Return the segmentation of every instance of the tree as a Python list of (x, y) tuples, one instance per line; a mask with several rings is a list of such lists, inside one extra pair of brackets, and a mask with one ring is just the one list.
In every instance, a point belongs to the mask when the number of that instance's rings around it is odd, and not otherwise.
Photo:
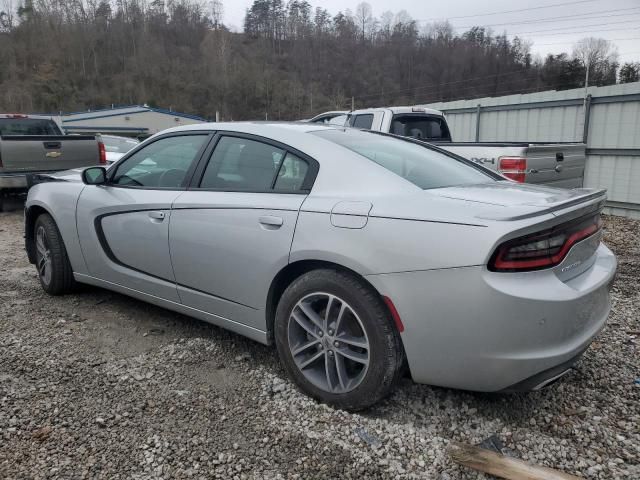
[(363, 42), (365, 41), (367, 34), (372, 27), (373, 23), (373, 18), (371, 5), (366, 2), (360, 2), (356, 7), (355, 15), (355, 19), (357, 23), (361, 33), (361, 38)]
[(626, 62), (621, 68), (619, 74), (620, 79), (620, 83), (627, 83), (636, 82), (640, 81), (640, 62)]
[(609, 41), (601, 38), (587, 37), (577, 42), (573, 49), (573, 56), (580, 61), (582, 65), (586, 70), (585, 75), (585, 87), (592, 85), (602, 85), (610, 83), (611, 77), (615, 78), (615, 73), (618, 64), (617, 61), (618, 57), (617, 50)]

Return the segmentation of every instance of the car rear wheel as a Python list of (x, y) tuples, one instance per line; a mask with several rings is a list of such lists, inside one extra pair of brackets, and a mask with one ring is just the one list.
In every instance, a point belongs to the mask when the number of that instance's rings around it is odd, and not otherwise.
[(285, 369), (298, 386), (307, 394), (325, 403), (348, 410), (359, 410), (372, 405), (389, 394), (401, 376), (404, 356), (399, 336), (387, 308), (377, 292), (369, 285), (354, 275), (337, 270), (323, 269), (309, 272), (296, 279), (283, 293), (276, 312), (275, 337), (278, 352)]
[(54, 221), (50, 215), (46, 214), (42, 214), (37, 218), (34, 228), (34, 239), (36, 254), (36, 266), (40, 282), (43, 289), (48, 293), (52, 295), (60, 295), (71, 292), (75, 286), (75, 282), (71, 266), (59, 231)]

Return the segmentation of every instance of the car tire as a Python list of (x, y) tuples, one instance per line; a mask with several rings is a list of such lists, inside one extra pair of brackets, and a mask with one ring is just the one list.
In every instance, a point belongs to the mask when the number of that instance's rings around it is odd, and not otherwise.
[(36, 257), (36, 267), (41, 286), (48, 293), (52, 295), (61, 295), (72, 292), (76, 286), (71, 265), (60, 233), (52, 217), (48, 214), (41, 214), (36, 220), (34, 227), (34, 245)]
[(393, 389), (403, 374), (404, 354), (399, 334), (388, 310), (382, 299), (372, 286), (353, 274), (333, 269), (320, 269), (311, 271), (295, 279), (284, 292), (277, 306), (274, 328), (275, 342), (281, 362), (289, 375), (303, 392), (320, 401), (338, 408), (353, 411), (364, 409), (386, 397)]

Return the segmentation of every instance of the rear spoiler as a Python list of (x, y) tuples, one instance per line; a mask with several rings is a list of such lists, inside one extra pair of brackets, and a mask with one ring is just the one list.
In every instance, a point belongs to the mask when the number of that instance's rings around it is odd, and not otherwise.
[(513, 221), (521, 220), (535, 217), (547, 214), (551, 214), (555, 216), (561, 216), (567, 213), (577, 210), (583, 210), (585, 214), (592, 211), (599, 211), (603, 208), (607, 198), (606, 193), (607, 189), (598, 189), (578, 188), (570, 191), (575, 194), (572, 198), (542, 206), (538, 204), (522, 205), (524, 207), (538, 207), (533, 210), (519, 215), (509, 216), (499, 216), (501, 215), (477, 217), (486, 220)]

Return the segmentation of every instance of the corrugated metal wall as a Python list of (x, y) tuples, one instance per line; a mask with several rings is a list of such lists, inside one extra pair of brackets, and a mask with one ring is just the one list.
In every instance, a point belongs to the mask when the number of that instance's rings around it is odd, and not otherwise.
[[(564, 91), (550, 91), (527, 94), (429, 104), (428, 107), (445, 111), (454, 141), (583, 142), (585, 117), (583, 104), (585, 93), (584, 88)], [(588, 119), (587, 152), (587, 162), (585, 174), (585, 187), (607, 188), (611, 213), (640, 218), (640, 82), (604, 87), (589, 87), (588, 92), (591, 97)]]

